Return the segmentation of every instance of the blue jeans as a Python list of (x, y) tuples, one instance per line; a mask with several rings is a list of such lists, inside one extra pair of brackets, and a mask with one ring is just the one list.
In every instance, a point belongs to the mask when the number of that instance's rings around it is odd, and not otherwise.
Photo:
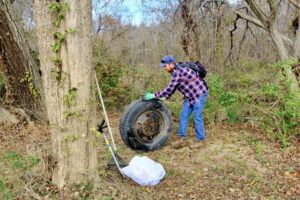
[(182, 108), (180, 115), (179, 125), (178, 132), (178, 136), (181, 137), (185, 138), (187, 135), (188, 120), (193, 111), (194, 111), (194, 120), (196, 135), (196, 140), (199, 141), (204, 141), (205, 137), (205, 132), (203, 119), (202, 114), (203, 109), (207, 98), (207, 94), (203, 94), (205, 95), (201, 95), (195, 103), (194, 105), (190, 106), (189, 105), (187, 100), (184, 100)]

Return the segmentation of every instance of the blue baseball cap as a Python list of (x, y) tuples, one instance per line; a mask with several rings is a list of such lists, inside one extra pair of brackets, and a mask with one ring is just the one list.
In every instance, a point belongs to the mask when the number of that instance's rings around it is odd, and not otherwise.
[(159, 66), (163, 68), (167, 65), (166, 64), (174, 63), (175, 62), (175, 58), (171, 55), (167, 55), (163, 57), (161, 61)]

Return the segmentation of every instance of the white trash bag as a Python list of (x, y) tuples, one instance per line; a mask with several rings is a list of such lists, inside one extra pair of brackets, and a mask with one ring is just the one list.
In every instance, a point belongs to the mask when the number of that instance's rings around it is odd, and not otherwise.
[(149, 158), (145, 156), (142, 157), (138, 156), (134, 156), (132, 160), (129, 163), (129, 165), (121, 169), (121, 173), (126, 176), (131, 178), (133, 180), (139, 184), (143, 186), (152, 186), (157, 185), (160, 181), (165, 175), (166, 174), (164, 169), (162, 165), (158, 163), (155, 162)]

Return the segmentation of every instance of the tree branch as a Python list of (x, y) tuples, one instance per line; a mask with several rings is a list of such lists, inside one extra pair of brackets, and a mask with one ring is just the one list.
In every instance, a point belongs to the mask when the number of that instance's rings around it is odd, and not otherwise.
[(300, 9), (300, 3), (299, 3), (295, 0), (288, 0), (289, 2), (299, 9)]
[(225, 60), (224, 63), (225, 66), (228, 60), (229, 58), (230, 60), (232, 65), (236, 66), (236, 64), (233, 54), (233, 32), (237, 30), (237, 22), (240, 17), (237, 14), (236, 17), (233, 23), (233, 28), (234, 29), (230, 30), (230, 47), (228, 55)]
[(245, 0), (247, 4), (248, 4), (250, 8), (256, 16), (260, 20), (263, 25), (264, 23), (264, 26), (267, 26), (268, 24), (267, 15), (261, 10), (262, 6), (260, 5), (259, 4), (259, 3), (254, 0)]
[(251, 22), (249, 23), (253, 23), (253, 24), (258, 26), (266, 30), (268, 30), (266, 26), (259, 20), (249, 15), (243, 13), (239, 11), (235, 10), (234, 12), (240, 17), (245, 20)]

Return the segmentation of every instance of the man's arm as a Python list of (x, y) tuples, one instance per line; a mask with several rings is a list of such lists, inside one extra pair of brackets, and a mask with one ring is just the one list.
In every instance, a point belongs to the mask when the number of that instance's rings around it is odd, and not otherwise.
[(179, 84), (181, 79), (180, 74), (179, 72), (174, 72), (174, 75), (173, 73), (172, 78), (167, 87), (166, 87), (160, 91), (156, 93), (155, 94), (155, 98), (164, 98), (168, 99), (169, 98), (173, 95), (176, 90), (177, 85)]

